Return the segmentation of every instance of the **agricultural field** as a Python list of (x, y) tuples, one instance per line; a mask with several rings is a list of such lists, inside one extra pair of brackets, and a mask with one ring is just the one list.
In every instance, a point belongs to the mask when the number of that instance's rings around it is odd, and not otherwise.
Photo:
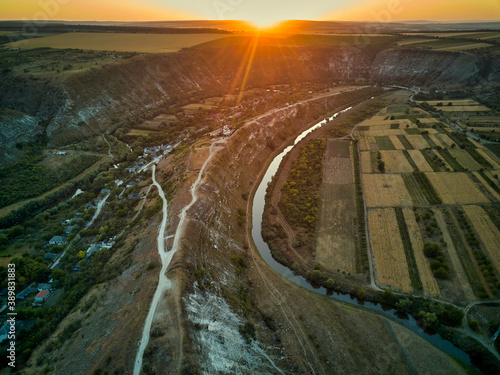
[(408, 47), (422, 49), (429, 49), (438, 51), (442, 51), (457, 52), (471, 50), (473, 49), (490, 48), (496, 45), (484, 42), (468, 41), (458, 40), (450, 38), (441, 38), (439, 39), (433, 39), (426, 41), (422, 42), (403, 45), (403, 47)]
[(470, 154), (470, 153), (465, 150), (461, 149), (450, 149), (449, 151), (450, 153), (460, 164), (461, 165), (468, 170), (473, 170), (473, 171), (481, 169), (482, 167)]
[(355, 239), (357, 235), (355, 186), (353, 166), (351, 155), (351, 142), (330, 140), (327, 144), (323, 175), (323, 181), (320, 194), (319, 220), (317, 232), (316, 259), (321, 265), (332, 272), (343, 272), (349, 275), (355, 275), (359, 266), (356, 261), (356, 243)]
[(402, 209), (412, 246), (416, 263), (422, 284), (425, 293), (435, 297), (440, 297), (441, 295), (438, 285), (432, 272), (427, 259), (424, 254), (423, 248), (424, 244), (418, 223), (417, 222), (413, 210), (407, 208)]
[(480, 239), (487, 251), (497, 271), (500, 270), (500, 232), (497, 227), (492, 221), (488, 215), (486, 215), (484, 209), (481, 207), (472, 205), (470, 206), (463, 206), (463, 209), (471, 222)]
[(145, 53), (157, 53), (176, 52), (183, 48), (191, 47), (199, 44), (227, 37), (225, 34), (142, 34), (136, 33), (132, 34), (124, 33), (89, 33), (80, 32), (76, 33), (66, 33), (42, 38), (26, 39), (21, 43), (11, 43), (6, 46), (11, 48), (30, 49), (47, 47), (51, 48), (62, 49), (104, 50), (111, 51), (123, 51)]
[(466, 173), (460, 172), (448, 173), (450, 172), (427, 172), (425, 174), (432, 184), (441, 198), (444, 204), (461, 204), (484, 203), (489, 203), (489, 201), (469, 177)]
[(362, 181), (365, 194), (366, 202), (367, 207), (395, 207), (400, 206), (407, 207), (411, 207), (413, 203), (411, 196), (406, 187), (401, 175), (397, 174), (363, 174)]
[(395, 212), (393, 208), (382, 209), (370, 210), (368, 213), (368, 219), (371, 247), (377, 279), (380, 284), (392, 287), (409, 294), (413, 291), (404, 249), (400, 234)]
[[(453, 302), (472, 301), (481, 298), (494, 298), (495, 291), (490, 285), (492, 281), (485, 278), (480, 267), (485, 260), (477, 259), (474, 247), (469, 244), (471, 233), (464, 229), (464, 221), (456, 216), (459, 208), (463, 205), (481, 242), (491, 249), (500, 248), (500, 235), (493, 219), (498, 220), (493, 207), (487, 205), (500, 202), (500, 159), (482, 144), (465, 136), (446, 125), (446, 121), (435, 118), (423, 109), (396, 104), (381, 110), (378, 115), (364, 121), (354, 135), (359, 140), (361, 180), (368, 215), (369, 235), (368, 240), (371, 244), (377, 278), (380, 284)], [(470, 113), (488, 109), (471, 99), (428, 101), (432, 105), (454, 116), (465, 116), (467, 122), (479, 114)], [(439, 257), (429, 258), (424, 252), (424, 244), (440, 245)], [(392, 272), (383, 262), (391, 262), (398, 265)], [(411, 118), (412, 126), (406, 127), (406, 122)], [(403, 260), (395, 263), (396, 256)], [(482, 209), (492, 209), (486, 214)]]
[(422, 172), (431, 172), (434, 170), (433, 169), (429, 164), (423, 155), (421, 151), (417, 150), (408, 150), (408, 153), (416, 166), (417, 166), (418, 170)]
[(405, 156), (402, 151), (380, 151), (382, 158), (382, 160), (385, 164), (385, 169), (386, 173), (409, 173), (413, 172), (413, 168), (411, 164), (410, 164)]
[(406, 139), (410, 142), (414, 149), (419, 150), (424, 149), (429, 147), (429, 146), (428, 142), (424, 139), (422, 135), (406, 135)]
[(153, 132), (148, 130), (138, 129), (133, 128), (125, 135), (136, 136), (147, 136), (151, 134)]

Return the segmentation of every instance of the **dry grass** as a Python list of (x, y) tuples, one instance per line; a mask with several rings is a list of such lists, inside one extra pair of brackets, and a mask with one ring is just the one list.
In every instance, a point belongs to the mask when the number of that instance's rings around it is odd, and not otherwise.
[(412, 146), (417, 150), (428, 148), (429, 146), (428, 142), (420, 135), (406, 135), (406, 137)]
[(72, 48), (88, 50), (98, 50), (123, 51), (149, 53), (176, 52), (183, 48), (191, 47), (206, 42), (227, 37), (225, 34), (138, 34), (116, 33), (67, 33), (41, 38), (27, 39), (20, 43), (11, 43), (6, 46), (13, 48), (29, 49), (45, 47), (64, 49), (67, 48)]
[(444, 204), (461, 204), (484, 203), (488, 203), (489, 201), (469, 177), (466, 173), (458, 172), (451, 173), (449, 172), (429, 172), (425, 174), (429, 179), (441, 198)]
[(380, 151), (382, 157), (382, 161), (385, 163), (385, 167), (386, 173), (410, 173), (414, 171), (413, 168), (405, 156), (402, 151), (392, 150), (388, 151)]
[(136, 136), (147, 136), (153, 132), (151, 131), (139, 129), (132, 129), (125, 135)]
[(390, 136), (389, 136), (391, 141), (396, 149), (397, 150), (404, 150), (406, 149), (404, 145), (401, 142), (397, 136), (392, 135)]
[(401, 176), (397, 174), (362, 174), (362, 181), (365, 194), (366, 202), (367, 207), (394, 207), (398, 206), (411, 207), (413, 202)]
[(466, 150), (462, 149), (450, 149), (449, 151), (452, 156), (465, 168), (469, 170), (477, 171), (483, 167), (477, 162), (475, 160)]
[(403, 212), (414, 254), (423, 288), (425, 292), (434, 297), (440, 297), (441, 294), (438, 286), (427, 259), (424, 254), (423, 249), (423, 242), (419, 226), (417, 222), (413, 210), (404, 207)]
[(374, 259), (374, 264), (377, 277), (379, 283), (393, 287), (406, 293), (412, 293), (411, 282), (402, 241), (400, 236), (398, 224), (396, 217), (395, 210), (391, 208), (373, 210), (368, 212), (368, 218), (371, 248)]
[(495, 46), (489, 43), (480, 43), (473, 42), (469, 43), (465, 43), (461, 45), (441, 48), (435, 49), (441, 51), (446, 51), (455, 52), (468, 50), (484, 48), (492, 47)]
[(419, 150), (408, 150), (408, 152), (417, 167), (418, 167), (419, 171), (426, 172), (432, 172), (433, 168), (429, 165), (425, 158)]
[(487, 250), (498, 273), (500, 269), (500, 232), (482, 208), (478, 206), (464, 206), (463, 208), (466, 214), (471, 221), (473, 226)]
[(361, 169), (362, 173), (372, 173), (371, 156), (370, 152), (368, 151), (365, 151), (361, 152)]

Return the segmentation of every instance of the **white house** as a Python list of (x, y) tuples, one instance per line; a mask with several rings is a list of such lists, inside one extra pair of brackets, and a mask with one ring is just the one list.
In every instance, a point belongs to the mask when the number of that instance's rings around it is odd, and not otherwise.
[(66, 237), (59, 236), (55, 236), (51, 238), (49, 242), (50, 245), (57, 245), (59, 246), (64, 244), (68, 241), (66, 241)]

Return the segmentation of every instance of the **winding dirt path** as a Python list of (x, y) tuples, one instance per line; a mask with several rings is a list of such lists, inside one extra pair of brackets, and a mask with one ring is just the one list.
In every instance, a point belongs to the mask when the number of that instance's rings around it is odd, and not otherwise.
[[(156, 165), (153, 165), (153, 185), (158, 188), (159, 194), (163, 201), (163, 217), (161, 222), (157, 241), (159, 254), (162, 261), (162, 267), (159, 276), (158, 285), (153, 298), (144, 326), (142, 336), (137, 353), (134, 365), (134, 375), (139, 375), (142, 367), (144, 352), (149, 342), (151, 328), (159, 302), (166, 290), (172, 288), (172, 282), (166, 276), (166, 271), (174, 255), (177, 251), (179, 247), (179, 242), (184, 233), (187, 215), (187, 211), (198, 201), (198, 188), (202, 182), (205, 169), (215, 154), (223, 148), (220, 141), (214, 141), (210, 148), (210, 154), (201, 168), (197, 178), (190, 188), (192, 199), (190, 203), (182, 209), (179, 215), (180, 220), (175, 233), (172, 247), (170, 251), (166, 251), (165, 246), (165, 230), (167, 223), (167, 212), (168, 204), (163, 190), (155, 178)], [(182, 355), (182, 335), (179, 335), (179, 355)], [(182, 362), (182, 358), (178, 357), (176, 361), (179, 367)], [(180, 317), (177, 313), (179, 328), (180, 326)]]

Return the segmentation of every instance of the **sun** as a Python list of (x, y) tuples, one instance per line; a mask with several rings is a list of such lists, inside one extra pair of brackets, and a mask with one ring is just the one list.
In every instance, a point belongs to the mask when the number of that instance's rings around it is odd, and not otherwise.
[(284, 21), (285, 20), (277, 17), (268, 16), (264, 16), (262, 17), (256, 17), (246, 20), (256, 26), (256, 28), (261, 29), (268, 29), (276, 27), (280, 22)]

